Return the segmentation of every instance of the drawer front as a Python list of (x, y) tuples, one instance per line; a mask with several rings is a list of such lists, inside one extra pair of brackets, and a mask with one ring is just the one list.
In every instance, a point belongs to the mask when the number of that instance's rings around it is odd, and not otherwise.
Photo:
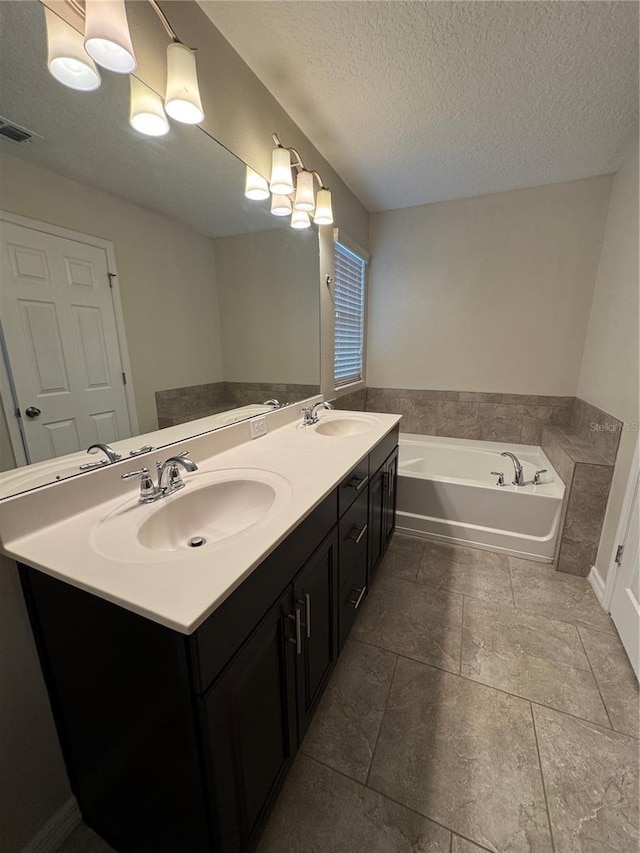
[(339, 516), (342, 517), (346, 511), (361, 494), (367, 490), (367, 486), (369, 471), (369, 460), (366, 456), (345, 478), (338, 488), (338, 498)]
[(354, 622), (358, 612), (366, 596), (366, 584), (367, 562), (365, 553), (354, 567), (340, 593), (339, 610), (339, 649), (342, 649)]
[(340, 589), (344, 585), (352, 570), (363, 554), (367, 554), (368, 536), (368, 489), (365, 487), (359, 496), (339, 522), (339, 583)]

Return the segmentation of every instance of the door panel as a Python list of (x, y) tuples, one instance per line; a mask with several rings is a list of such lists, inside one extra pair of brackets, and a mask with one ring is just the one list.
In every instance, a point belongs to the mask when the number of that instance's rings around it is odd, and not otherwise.
[(610, 612), (635, 672), (639, 677), (640, 659), (640, 560), (639, 537), (639, 482), (636, 486), (629, 519), (629, 523), (623, 544), (624, 549), (612, 598)]

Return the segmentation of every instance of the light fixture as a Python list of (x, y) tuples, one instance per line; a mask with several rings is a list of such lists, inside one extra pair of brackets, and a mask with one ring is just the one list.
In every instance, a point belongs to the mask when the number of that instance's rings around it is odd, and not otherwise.
[(195, 56), (192, 50), (178, 41), (174, 41), (167, 47), (167, 82), (165, 100), (165, 110), (170, 117), (183, 123), (196, 124), (202, 122), (204, 118), (198, 85)]
[(315, 213), (314, 218), (314, 223), (318, 225), (331, 225), (333, 221), (331, 194), (330, 190), (325, 187), (321, 187), (317, 192)]
[(310, 227), (311, 222), (308, 214), (306, 211), (296, 210), (294, 209), (292, 216), (291, 223), (291, 227), (297, 230), (301, 230)]
[(294, 209), (309, 212), (313, 210), (315, 206), (314, 193), (314, 177), (312, 173), (304, 170), (298, 172), (296, 180), (296, 192), (294, 204)]
[(246, 169), (245, 194), (246, 197), (253, 200), (263, 200), (268, 198), (270, 194), (269, 187), (266, 179), (249, 167), (248, 165)]
[(292, 178), (290, 153), (288, 149), (278, 147), (273, 150), (272, 157), (272, 167), (270, 185), (270, 189), (273, 194), (286, 195), (293, 193), (294, 188)]
[(45, 14), (48, 50), (48, 68), (53, 77), (66, 86), (78, 91), (94, 91), (100, 86), (101, 80), (100, 75), (92, 59), (86, 52), (84, 46), (83, 36), (48, 8), (44, 7)]
[(279, 194), (273, 194), (271, 204), (271, 213), (277, 216), (286, 216), (292, 214), (292, 204), (290, 199), (288, 196)]
[(134, 129), (143, 134), (154, 137), (164, 136), (169, 132), (170, 126), (164, 111), (162, 100), (159, 95), (134, 76), (130, 76), (130, 124)]
[(129, 30), (124, 0), (85, 0), (85, 32), (84, 45), (87, 52), (96, 63), (108, 70), (118, 73), (132, 73), (137, 67)]

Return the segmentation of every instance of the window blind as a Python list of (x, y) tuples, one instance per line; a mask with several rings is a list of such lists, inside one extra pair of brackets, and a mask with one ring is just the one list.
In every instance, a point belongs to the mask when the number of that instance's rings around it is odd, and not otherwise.
[(335, 388), (363, 379), (363, 374), (365, 272), (366, 264), (364, 260), (337, 241), (335, 247), (335, 347), (334, 378)]

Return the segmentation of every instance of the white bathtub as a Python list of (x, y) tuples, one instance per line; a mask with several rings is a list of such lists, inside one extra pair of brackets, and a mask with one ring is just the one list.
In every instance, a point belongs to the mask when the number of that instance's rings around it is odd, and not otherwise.
[[(400, 434), (397, 528), (400, 532), (492, 550), (543, 562), (552, 562), (560, 519), (565, 487), (542, 450), (537, 446)], [(527, 486), (513, 487), (514, 467), (511, 459), (499, 456), (502, 451), (512, 451), (522, 463)], [(547, 469), (538, 486), (530, 484), (537, 469)], [(491, 471), (504, 471), (506, 486), (500, 487)]]

